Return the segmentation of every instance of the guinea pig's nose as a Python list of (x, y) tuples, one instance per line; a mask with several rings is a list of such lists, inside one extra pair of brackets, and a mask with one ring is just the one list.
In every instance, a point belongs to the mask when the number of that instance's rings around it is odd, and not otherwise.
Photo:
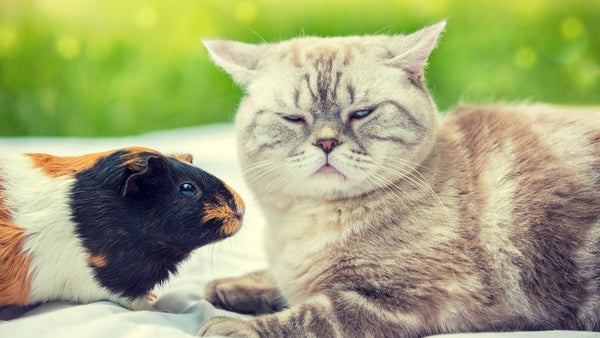
[(236, 211), (234, 215), (234, 216), (238, 221), (242, 221), (243, 220), (244, 212), (242, 211)]

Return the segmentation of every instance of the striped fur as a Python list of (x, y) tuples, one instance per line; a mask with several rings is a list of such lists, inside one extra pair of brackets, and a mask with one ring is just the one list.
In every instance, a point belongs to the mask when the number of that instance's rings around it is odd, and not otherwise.
[[(191, 157), (187, 155), (164, 156), (154, 150), (143, 148), (127, 148), (113, 151), (76, 157), (59, 157), (46, 154), (20, 154), (0, 156), (0, 307), (8, 305), (26, 305), (55, 300), (62, 300), (83, 303), (101, 300), (110, 300), (132, 309), (152, 309), (145, 297), (153, 286), (164, 281), (196, 247), (234, 234), (240, 228), (243, 211), (243, 201), (232, 189), (216, 178), (196, 167), (189, 165)], [(127, 196), (124, 187), (134, 179), (143, 180), (145, 176), (152, 180), (152, 188), (144, 187), (144, 193), (151, 193), (154, 187), (163, 189), (158, 197), (135, 192), (136, 196)], [(177, 185), (182, 182), (193, 184), (202, 192), (196, 196), (182, 196)], [(151, 168), (151, 160), (169, 168)], [(150, 214), (151, 223), (144, 219)], [(164, 180), (168, 185), (161, 188)]]
[(198, 334), (261, 337), (304, 336), (327, 337), (412, 337), (451, 332), (552, 329), (600, 330), (600, 108), (581, 109), (540, 105), (464, 107), (440, 118), (423, 82), (423, 67), (445, 23), (437, 24), (407, 36), (380, 36), (329, 38), (304, 37), (273, 44), (252, 45), (225, 41), (206, 41), (210, 55), (247, 90), (236, 117), (241, 162), (248, 183), (254, 191), (267, 219), (266, 243), (270, 266), (268, 271), (212, 282), (206, 289), (207, 299), (218, 306), (246, 313), (266, 313), (250, 321), (221, 318), (209, 320)]

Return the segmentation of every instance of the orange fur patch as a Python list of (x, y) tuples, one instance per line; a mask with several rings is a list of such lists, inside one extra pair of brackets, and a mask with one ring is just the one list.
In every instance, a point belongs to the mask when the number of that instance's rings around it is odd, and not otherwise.
[(235, 203), (237, 207), (237, 211), (243, 213), (245, 210), (245, 204), (243, 200), (239, 194), (229, 186), (223, 182), (223, 184), (230, 192), (233, 195)]
[(193, 156), (190, 154), (171, 154), (169, 156), (178, 160), (181, 161), (191, 164), (192, 164), (193, 160)]
[(90, 264), (96, 267), (103, 267), (107, 265), (107, 260), (106, 256), (102, 255), (92, 255), (90, 254), (87, 260)]
[(129, 148), (121, 149), (129, 152), (125, 155), (123, 157), (125, 160), (121, 166), (131, 169), (135, 171), (142, 171), (146, 166), (146, 158), (139, 155), (142, 153), (153, 153), (159, 155), (163, 155), (158, 152), (154, 150), (148, 148), (140, 147), (133, 147)]
[(0, 307), (8, 305), (26, 305), (32, 280), (31, 276), (28, 276), (29, 268), (31, 261), (31, 256), (21, 251), (25, 230), (14, 224), (11, 220), (10, 213), (4, 205), (2, 197), (2, 188), (0, 185)]
[(31, 153), (25, 155), (31, 158), (34, 164), (34, 167), (40, 169), (47, 175), (51, 177), (72, 176), (79, 172), (93, 167), (98, 161), (112, 153), (111, 151), (107, 152), (93, 154), (75, 157), (60, 157), (47, 154)]
[[(127, 154), (123, 156), (124, 161), (122, 165), (135, 171), (140, 171), (144, 169), (146, 164), (146, 159), (140, 156), (141, 153), (153, 153), (159, 155), (163, 155), (155, 150), (143, 147), (131, 147), (127, 148), (98, 153), (72, 157), (60, 157), (47, 154), (33, 153), (24, 154), (33, 160), (35, 168), (39, 168), (47, 175), (51, 177), (69, 176), (73, 176), (79, 172), (86, 170), (92, 167), (102, 159), (117, 151), (126, 150)], [(189, 154), (178, 154), (169, 156), (183, 162), (192, 163), (193, 157)]]
[[(218, 204), (210, 204), (208, 203), (204, 205), (205, 213), (201, 221), (204, 223), (214, 219), (221, 220), (223, 224), (221, 230), (221, 234), (225, 236), (230, 236), (234, 234), (239, 230), (241, 223), (235, 216), (235, 212), (227, 203), (222, 196), (217, 196)], [(236, 200), (236, 205), (238, 198), (241, 202), (241, 199), (234, 191), (230, 189), (234, 195), (234, 199)], [(243, 208), (243, 201), (242, 206)]]

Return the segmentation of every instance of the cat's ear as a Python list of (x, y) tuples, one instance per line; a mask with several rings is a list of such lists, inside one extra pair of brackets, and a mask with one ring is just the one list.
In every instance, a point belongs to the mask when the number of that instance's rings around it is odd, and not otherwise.
[(260, 45), (243, 43), (234, 41), (220, 40), (204, 40), (203, 42), (214, 62), (233, 77), (234, 81), (245, 87), (252, 79), (256, 75), (259, 61), (263, 56), (266, 45)]
[(388, 62), (391, 66), (403, 69), (418, 79), (422, 78), (427, 61), (432, 51), (435, 47), (438, 39), (446, 24), (445, 20), (422, 29), (409, 35), (403, 36), (392, 37), (393, 41), (391, 44), (393, 49), (397, 54)]

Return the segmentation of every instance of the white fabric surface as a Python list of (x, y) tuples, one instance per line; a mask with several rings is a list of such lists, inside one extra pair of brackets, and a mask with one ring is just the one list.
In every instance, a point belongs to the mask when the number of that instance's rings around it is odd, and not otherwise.
[[(224, 180), (244, 197), (247, 208), (244, 226), (238, 234), (222, 242), (198, 249), (181, 267), (178, 275), (155, 291), (159, 297), (154, 306), (158, 312), (141, 311), (133, 312), (108, 302), (102, 302), (80, 305), (59, 302), (45, 304), (32, 309), (14, 308), (0, 308), (0, 319), (18, 318), (0, 323), (0, 337), (175, 337), (193, 336), (201, 324), (207, 319), (216, 315), (243, 316), (216, 309), (202, 298), (204, 285), (213, 279), (240, 275), (267, 267), (263, 249), (262, 229), (264, 225), (262, 216), (243, 181), (237, 162), (234, 131), (232, 125), (224, 124), (165, 131), (129, 137), (109, 138), (0, 138), (0, 153), (37, 152), (66, 156), (98, 152), (130, 146), (144, 146), (166, 153), (190, 153), (194, 155), (194, 163)], [(444, 337), (479, 337), (483, 338), (512, 337), (516, 338), (567, 337), (600, 337), (600, 333), (556, 331), (547, 332), (444, 335)]]

